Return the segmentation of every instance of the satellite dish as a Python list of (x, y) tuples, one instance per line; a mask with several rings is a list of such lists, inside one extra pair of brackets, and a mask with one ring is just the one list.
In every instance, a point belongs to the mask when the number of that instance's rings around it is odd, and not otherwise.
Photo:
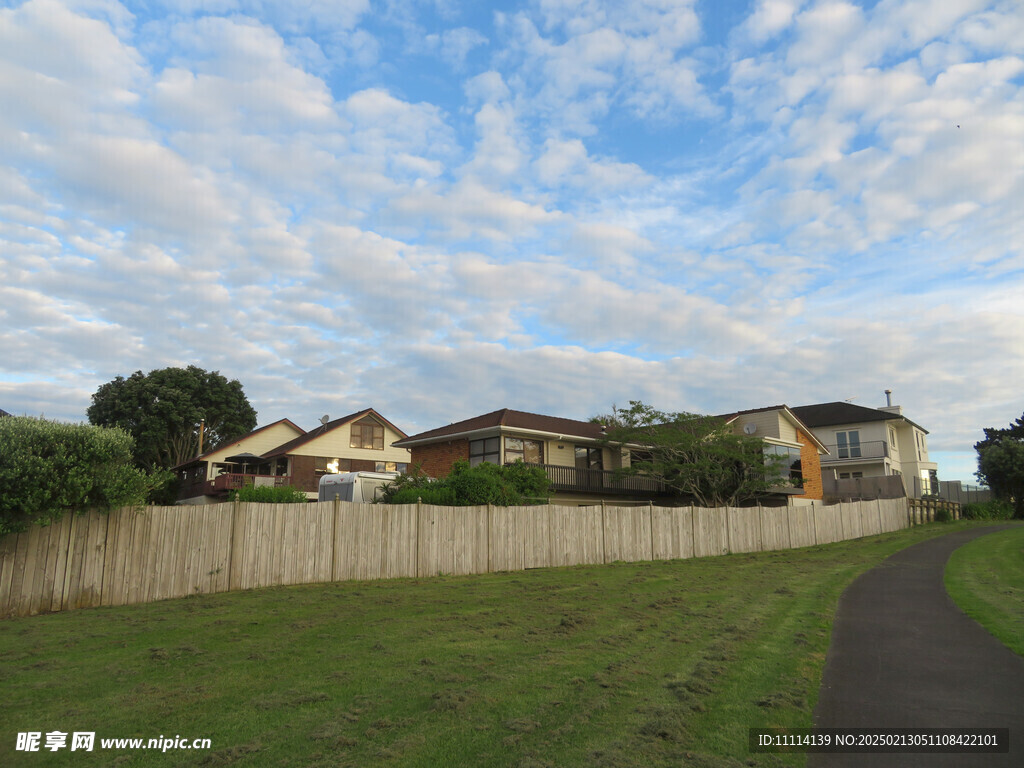
[(751, 422), (744, 425), (743, 430), (745, 434), (750, 435), (754, 434), (756, 432), (757, 428), (756, 424)]
[(324, 414), (320, 419), (320, 423), (325, 426), (327, 422), (328, 423), (330, 419), (328, 414)]

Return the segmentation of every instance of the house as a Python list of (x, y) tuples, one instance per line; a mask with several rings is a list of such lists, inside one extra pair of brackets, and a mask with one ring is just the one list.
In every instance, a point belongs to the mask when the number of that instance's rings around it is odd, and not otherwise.
[(5, 417), (10, 417), (13, 415), (9, 413), (2, 409), (0, 409), (0, 418)]
[(790, 496), (795, 500), (823, 500), (820, 464), (829, 454), (827, 447), (820, 441), (809, 426), (791, 409), (784, 404), (742, 411), (721, 416), (735, 433), (758, 437), (763, 441), (765, 455), (775, 457), (791, 487), (781, 484), (776, 490), (777, 494)]
[(628, 452), (602, 445), (605, 434), (600, 424), (506, 409), (502, 409), (398, 440), (394, 446), (410, 449), (411, 463), (431, 478), (447, 476), (456, 460), (465, 460), (474, 466), (483, 462), (506, 464), (519, 460), (545, 469), (559, 503), (572, 504), (594, 503), (606, 497), (635, 500), (652, 500), (667, 495), (664, 486), (653, 479), (640, 477), (615, 477), (615, 470), (628, 465)]
[(407, 449), (393, 447), (391, 443), (405, 437), (405, 433), (374, 410), (368, 408), (332, 421), (325, 418), (319, 426), (307, 432), (286, 418), (261, 428), (231, 443), (175, 467), (181, 479), (178, 503), (210, 503), (226, 499), (231, 491), (245, 485), (288, 485), (303, 491), (310, 500), (316, 500), (320, 476), (325, 474), (352, 471), (407, 471), (410, 453)]
[[(629, 466), (631, 450), (607, 446), (605, 428), (600, 424), (506, 409), (502, 409), (398, 440), (394, 446), (409, 448), (412, 463), (429, 476), (446, 477), (455, 461), (465, 460), (474, 465), (484, 462), (507, 464), (519, 460), (543, 468), (551, 482), (555, 497), (561, 504), (591, 504), (605, 498), (635, 501), (666, 501), (673, 493), (656, 479), (639, 476), (617, 476), (615, 471)], [(787, 472), (798, 473), (812, 467), (812, 475), (817, 479), (818, 453), (824, 450), (807, 428), (784, 405), (733, 414), (724, 418), (738, 430), (755, 423), (760, 429), (759, 435), (774, 452), (785, 451), (795, 457), (787, 465)], [(813, 482), (805, 488), (779, 487), (779, 494), (821, 499), (820, 485)], [(642, 451), (643, 445), (630, 448)]]
[(929, 461), (927, 442), (928, 431), (904, 416), (902, 406), (893, 406), (887, 389), (887, 406), (872, 408), (845, 402), (832, 402), (796, 407), (792, 410), (828, 449), (828, 455), (822, 458), (822, 475), (825, 486), (836, 487), (833, 481), (898, 476), (902, 478), (903, 491), (910, 496), (920, 496), (938, 492), (937, 464)]

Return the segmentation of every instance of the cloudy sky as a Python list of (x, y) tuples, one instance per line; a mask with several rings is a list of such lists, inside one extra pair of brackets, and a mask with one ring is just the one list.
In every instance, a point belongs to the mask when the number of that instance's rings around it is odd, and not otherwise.
[(13, 413), (82, 421), (94, 390), (117, 375), (191, 363), (241, 381), (263, 424), (286, 416), (305, 427), (370, 405), (411, 434), (502, 407), (582, 419), (638, 398), (665, 410), (709, 412), (843, 400), (877, 408), (889, 387), (909, 417), (926, 427), (942, 477), (970, 479), (973, 446), (984, 426), (1004, 426), (1024, 411), (1024, 17), (1021, 1), (918, 0), (851, 3), (832, 0), (543, 0), (486, 3), (451, 0), (157, 0), (120, 4), (111, 0), (0, 2), (0, 407)]

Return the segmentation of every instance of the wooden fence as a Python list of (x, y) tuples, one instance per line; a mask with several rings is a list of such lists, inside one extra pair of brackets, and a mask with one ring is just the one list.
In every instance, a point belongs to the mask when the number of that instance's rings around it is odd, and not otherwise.
[(785, 549), (835, 542), (908, 527), (916, 522), (904, 498), (827, 505), (724, 509), (602, 506), (442, 507), (415, 504), (395, 506), (333, 502), (288, 505), (248, 503), (123, 509), (104, 514), (68, 515), (55, 524), (0, 538), (0, 616), (20, 616), (85, 607), (128, 605), (191, 595), (289, 584), (510, 571), (541, 567), (702, 557), (737, 552)]

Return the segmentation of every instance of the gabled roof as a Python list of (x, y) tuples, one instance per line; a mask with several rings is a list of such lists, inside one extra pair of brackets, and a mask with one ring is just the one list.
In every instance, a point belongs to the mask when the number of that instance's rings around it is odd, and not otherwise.
[(601, 425), (588, 422), (517, 411), (506, 408), (410, 436), (392, 444), (401, 447), (464, 436), (468, 434), (496, 428), (517, 429), (560, 436), (599, 440), (604, 437)]
[(317, 428), (279, 446), (265, 453), (262, 457), (269, 459), (289, 453), (298, 447), (314, 440), (335, 429), (370, 415), (400, 435), (404, 437), (406, 433), (391, 423), (372, 408), (368, 408), (358, 412), (330, 421)]
[(926, 434), (929, 432), (914, 422), (899, 414), (853, 404), (848, 402), (832, 402), (796, 407), (791, 409), (801, 420), (812, 428), (866, 422), (897, 420), (906, 421)]
[(784, 404), (754, 409), (743, 410), (730, 414), (719, 416), (719, 418), (723, 418), (727, 423), (731, 423), (741, 416), (750, 414), (779, 411), (808, 437), (823, 454), (829, 454), (827, 448), (818, 439), (813, 433), (810, 425), (806, 422), (795, 412), (798, 409), (792, 409)]
[(176, 469), (191, 463), (204, 460), (207, 457), (223, 449), (229, 445), (241, 442), (265, 430), (281, 424), (285, 424), (291, 427), (300, 433), (305, 433), (305, 431), (287, 418), (284, 418), (277, 421), (258, 428), (247, 434), (230, 441), (219, 447), (209, 450), (198, 456), (181, 463), (172, 469)]
[(0, 409), (0, 417), (10, 417), (13, 415), (9, 413), (2, 409)]

